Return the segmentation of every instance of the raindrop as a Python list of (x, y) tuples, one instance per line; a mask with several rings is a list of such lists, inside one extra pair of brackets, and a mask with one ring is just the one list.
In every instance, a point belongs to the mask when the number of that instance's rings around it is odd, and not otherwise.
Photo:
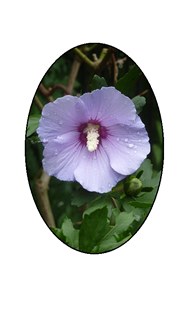
[(141, 134), (139, 133), (141, 132), (137, 132), (137, 135)]
[(138, 142), (141, 142), (141, 140), (138, 140)]
[(101, 193), (105, 192), (104, 191), (104, 188), (102, 187), (100, 187), (98, 191)]
[(47, 143), (48, 141), (49, 140), (44, 138), (43, 141), (43, 143)]
[(87, 157), (84, 155), (83, 158), (84, 159)]
[(131, 143), (127, 145), (130, 147), (131, 148), (135, 145)]
[(136, 149), (134, 152), (135, 153), (137, 153)]
[(117, 138), (117, 142), (118, 141), (121, 139)]
[(94, 168), (95, 171), (97, 171), (97, 168)]
[(58, 153), (58, 150), (56, 148), (55, 150), (55, 155), (59, 154)]
[(123, 140), (126, 142), (129, 140), (126, 138)]
[(83, 184), (83, 180), (80, 180), (80, 184)]
[(109, 183), (108, 182), (108, 187), (111, 188), (111, 184)]
[(59, 120), (59, 124), (63, 124), (63, 121), (61, 120)]

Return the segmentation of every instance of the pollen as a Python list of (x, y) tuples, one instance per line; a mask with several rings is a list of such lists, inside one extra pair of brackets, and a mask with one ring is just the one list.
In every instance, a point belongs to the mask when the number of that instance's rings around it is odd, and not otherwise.
[(87, 132), (87, 147), (90, 152), (91, 152), (97, 149), (98, 143), (99, 145), (99, 141), (98, 139), (100, 135), (99, 135), (98, 131), (99, 125), (94, 125), (90, 123), (88, 123), (88, 127), (84, 129), (84, 132)]

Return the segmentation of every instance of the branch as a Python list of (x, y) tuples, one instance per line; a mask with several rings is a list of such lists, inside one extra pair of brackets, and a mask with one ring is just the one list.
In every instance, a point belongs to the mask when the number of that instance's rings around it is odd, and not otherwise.
[(42, 112), (43, 106), (38, 97), (37, 98), (37, 94), (34, 98), (34, 101), (40, 112), (41, 110)]
[(68, 91), (71, 92), (73, 91), (74, 86), (77, 76), (80, 66), (82, 61), (75, 55), (73, 63), (71, 69), (68, 80), (67, 86), (66, 86)]
[[(39, 179), (37, 178), (35, 178), (35, 185), (37, 194), (39, 201), (41, 212), (42, 215), (45, 221), (49, 227), (56, 227), (55, 224), (54, 218), (52, 213), (50, 204), (48, 196), (48, 189), (50, 178), (50, 176), (46, 173), (45, 173), (42, 168), (42, 173)], [(38, 171), (41, 172), (41, 169)]]
[(42, 84), (40, 84), (39, 89), (43, 94), (44, 95), (47, 97), (48, 97), (54, 93), (58, 88), (62, 89), (67, 95), (71, 95), (71, 93), (65, 86), (61, 84), (57, 84), (52, 87), (53, 88), (48, 91)]

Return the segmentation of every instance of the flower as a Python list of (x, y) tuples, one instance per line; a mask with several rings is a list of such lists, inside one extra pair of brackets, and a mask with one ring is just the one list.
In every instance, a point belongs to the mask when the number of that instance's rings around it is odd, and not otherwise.
[(150, 151), (149, 139), (145, 127), (140, 118), (136, 113), (135, 106), (131, 100), (113, 87), (103, 87), (90, 93), (86, 93), (79, 97), (71, 96), (67, 95), (45, 105), (43, 109), (37, 132), (44, 146), (43, 157), (44, 155), (43, 164), (44, 171), (60, 180), (69, 181), (78, 181), (86, 190), (102, 193), (108, 192), (121, 180), (137, 170)]

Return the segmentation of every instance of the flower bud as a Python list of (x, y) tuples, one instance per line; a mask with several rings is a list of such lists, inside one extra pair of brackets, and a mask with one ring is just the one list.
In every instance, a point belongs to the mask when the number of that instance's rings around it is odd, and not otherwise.
[(125, 193), (129, 196), (136, 196), (142, 189), (142, 185), (141, 180), (140, 180), (137, 178), (133, 176), (130, 176), (126, 181), (124, 185), (124, 187)]

